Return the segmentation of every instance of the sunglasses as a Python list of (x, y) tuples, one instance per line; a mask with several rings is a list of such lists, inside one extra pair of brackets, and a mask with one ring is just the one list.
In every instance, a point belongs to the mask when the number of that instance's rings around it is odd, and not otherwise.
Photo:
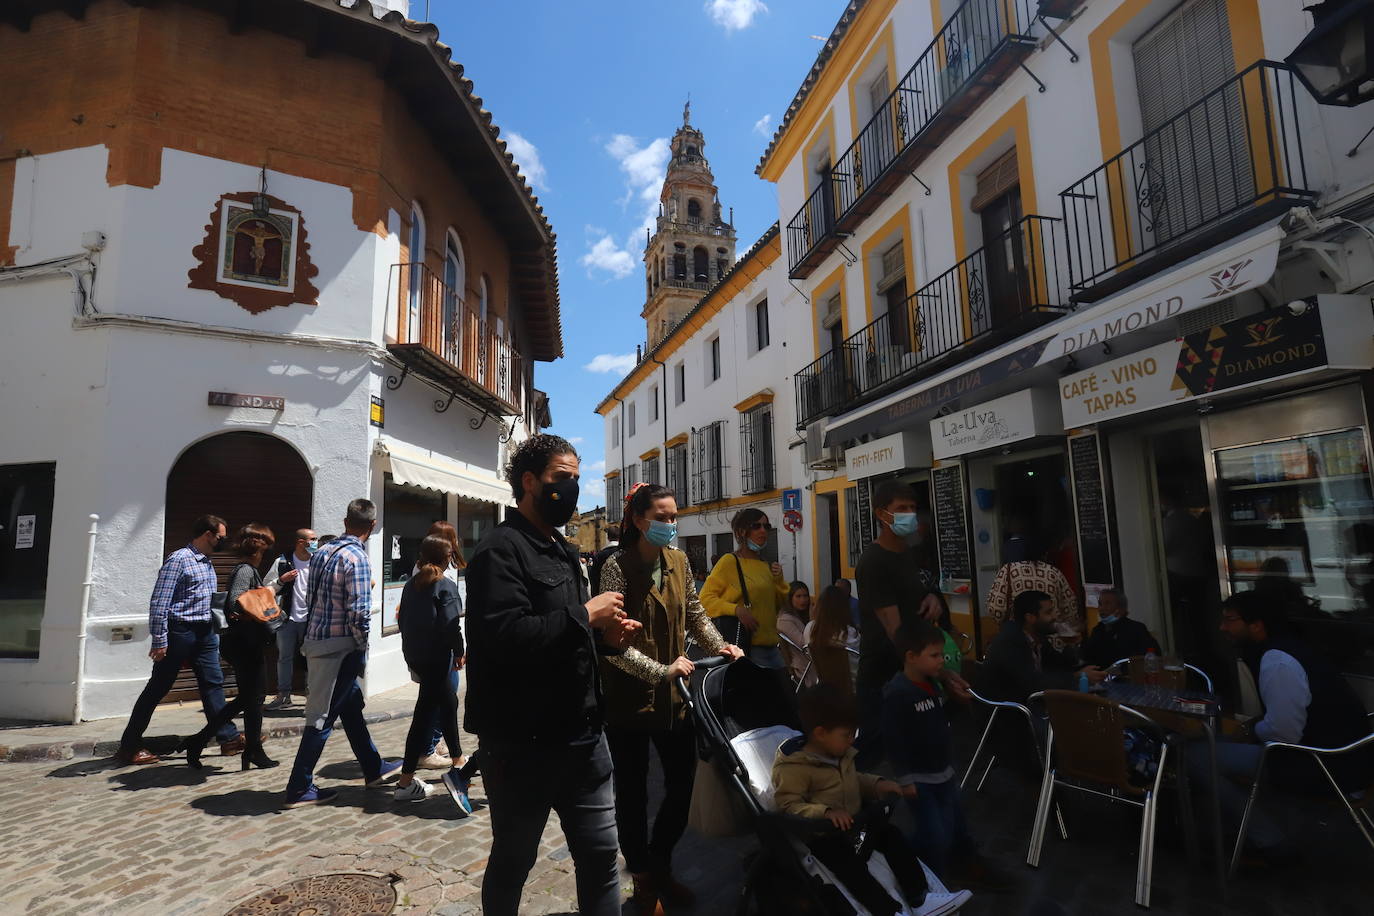
[(767, 531), (772, 529), (771, 523), (766, 520), (756, 522), (751, 526), (751, 530), (763, 530)]

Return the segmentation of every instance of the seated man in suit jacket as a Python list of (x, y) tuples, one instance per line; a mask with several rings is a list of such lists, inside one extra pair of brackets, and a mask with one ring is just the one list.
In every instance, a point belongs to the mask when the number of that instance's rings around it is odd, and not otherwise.
[(1129, 617), (1127, 597), (1119, 589), (1106, 589), (1100, 594), (1098, 610), (1100, 622), (1092, 631), (1084, 646), (1083, 653), (1084, 660), (1093, 665), (1106, 668), (1121, 659), (1144, 655), (1149, 651), (1161, 652), (1160, 645), (1144, 624)]
[(1105, 671), (1094, 665), (1077, 668), (1048, 642), (1048, 637), (1055, 632), (1055, 613), (1053, 599), (1043, 592), (1027, 591), (1015, 596), (1011, 617), (1005, 621), (989, 647), (976, 688), (987, 698), (1025, 703), (1031, 694), (1046, 689), (1077, 689), (1080, 674), (1086, 674), (1093, 684), (1105, 679)]

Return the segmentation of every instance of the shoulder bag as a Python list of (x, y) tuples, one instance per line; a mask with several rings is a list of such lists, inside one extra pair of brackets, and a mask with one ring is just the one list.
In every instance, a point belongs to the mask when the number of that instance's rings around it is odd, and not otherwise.
[[(236, 604), (237, 614), (240, 618), (255, 622), (266, 628), (268, 632), (275, 633), (285, 620), (285, 616), (278, 604), (275, 589), (269, 586), (260, 585), (242, 593), (238, 598)], [(254, 576), (261, 581), (255, 569)]]
[[(723, 638), (728, 642), (739, 647), (747, 657), (750, 653), (752, 636), (736, 614), (724, 614), (713, 618), (713, 622)], [(738, 556), (732, 555), (737, 569), (741, 591), (741, 603), (752, 615), (752, 605), (742, 567), (742, 563)]]

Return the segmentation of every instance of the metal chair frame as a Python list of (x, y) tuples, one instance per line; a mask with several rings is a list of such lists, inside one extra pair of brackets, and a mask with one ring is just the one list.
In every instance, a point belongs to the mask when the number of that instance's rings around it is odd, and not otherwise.
[[(806, 658), (807, 662), (800, 679), (792, 678), (794, 682), (794, 692), (799, 694), (804, 687), (807, 677), (811, 673), (814, 663), (808, 647), (799, 646), (783, 633), (778, 632), (779, 640)], [(789, 677), (791, 677), (791, 670), (789, 665)]]
[[(1134, 902), (1147, 909), (1150, 904), (1150, 883), (1153, 867), (1154, 841), (1159, 791), (1168, 760), (1170, 743), (1158, 725), (1142, 713), (1128, 706), (1114, 704), (1126, 718), (1161, 738), (1161, 747), (1158, 765), (1152, 786), (1141, 789), (1142, 799), (1131, 798), (1114, 788), (1102, 789), (1060, 779), (1053, 761), (1054, 745), (1053, 720), (1049, 723), (1046, 742), (1046, 765), (1026, 862), (1031, 868), (1039, 866), (1049, 808), (1052, 802), (1055, 786), (1061, 786), (1141, 808), (1143, 812)], [(1045, 696), (1042, 690), (1031, 696), (1031, 701)]]
[[(1229, 875), (1235, 874), (1247, 834), (1252, 811), (1259, 794), (1266, 763), (1271, 752), (1280, 750), (1303, 753), (1311, 757), (1321, 770), (1367, 843), (1374, 850), (1374, 816), (1369, 807), (1374, 801), (1366, 799), (1358, 810), (1352, 805), (1349, 797), (1336, 780), (1327, 766), (1324, 758), (1352, 753), (1367, 747), (1374, 747), (1374, 732), (1356, 741), (1339, 748), (1321, 748), (1285, 742), (1264, 742), (1249, 797), (1244, 810), (1229, 867)], [(1365, 792), (1374, 791), (1374, 783), (1370, 783)]]
[[(991, 708), (988, 720), (982, 733), (978, 744), (960, 781), (960, 790), (964, 789), (990, 734), (998, 715), (1004, 710), (1015, 710), (1025, 717), (1032, 744), (1043, 771), (1046, 759), (1034, 726), (1034, 713), (1025, 705), (1009, 701), (994, 701), (982, 696), (970, 687), (970, 694), (976, 702)], [(975, 794), (980, 792), (997, 758), (996, 754), (990, 754), (987, 764), (974, 789)], [(1058, 827), (1062, 838), (1068, 840), (1068, 833), (1061, 809), (1056, 803), (1055, 810)]]
[[(1209, 675), (1202, 669), (1189, 663), (1183, 662), (1185, 671), (1191, 672), (1200, 678), (1209, 694), (1215, 694), (1213, 682)], [(1107, 671), (1128, 671), (1130, 667), (1131, 657), (1127, 657), (1118, 660), (1108, 667)]]

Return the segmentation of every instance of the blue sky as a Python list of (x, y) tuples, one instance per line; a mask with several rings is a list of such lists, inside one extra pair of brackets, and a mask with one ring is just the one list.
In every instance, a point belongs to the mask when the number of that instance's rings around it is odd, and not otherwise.
[[(602, 420), (593, 411), (632, 363), (636, 344), (644, 341), (642, 258), (645, 221), (657, 199), (667, 158), (667, 141), (681, 121), (682, 106), (690, 93), (693, 124), (702, 130), (724, 211), (733, 206), (741, 255), (777, 218), (775, 187), (754, 175), (754, 168), (780, 118), (822, 46), (844, 7), (844, 0), (620, 0), (467, 2), (431, 0), (428, 13), (464, 70), (536, 189), (558, 236), (565, 358), (536, 366), (536, 386), (551, 393), (555, 432), (574, 440), (583, 458), (583, 509), (604, 501)], [(425, 0), (412, 0), (411, 17), (424, 18)]]

